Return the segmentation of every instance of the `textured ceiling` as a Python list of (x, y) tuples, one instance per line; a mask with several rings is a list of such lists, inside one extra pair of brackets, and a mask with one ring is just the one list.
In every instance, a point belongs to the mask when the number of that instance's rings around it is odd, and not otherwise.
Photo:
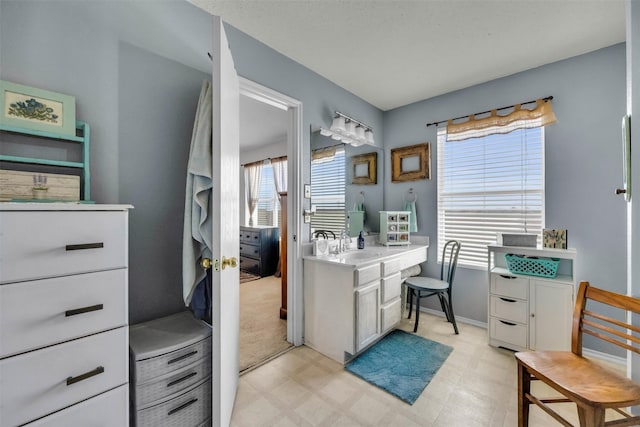
[(445, 0), (190, 0), (193, 4), (216, 15), (237, 28), (383, 110), (391, 109), (625, 41), (625, 2), (621, 0)]

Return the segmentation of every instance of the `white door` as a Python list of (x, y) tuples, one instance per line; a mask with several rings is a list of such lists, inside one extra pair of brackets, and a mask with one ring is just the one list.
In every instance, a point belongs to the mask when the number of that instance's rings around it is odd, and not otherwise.
[(212, 59), (213, 63), (212, 82), (212, 135), (213, 183), (211, 208), (213, 221), (212, 258), (220, 261), (220, 270), (216, 272), (215, 263), (212, 279), (212, 425), (217, 426), (229, 426), (238, 384), (239, 370), (239, 270), (236, 265), (239, 253), (239, 83), (221, 18), (213, 16), (213, 32)]

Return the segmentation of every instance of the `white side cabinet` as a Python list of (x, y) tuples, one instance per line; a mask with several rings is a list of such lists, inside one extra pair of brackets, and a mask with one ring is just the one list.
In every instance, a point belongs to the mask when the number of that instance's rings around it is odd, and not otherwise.
[(371, 259), (361, 258), (354, 262), (337, 257), (304, 257), (304, 270), (305, 344), (341, 363), (345, 363), (377, 341), (396, 326), (401, 317), (401, 304), (400, 295), (401, 285), (400, 270), (424, 262), (427, 258), (427, 246), (416, 246), (401, 250), (381, 249), (381, 253), (373, 252)]
[[(572, 314), (576, 289), (575, 273), (577, 254), (575, 249), (543, 249), (490, 245), (488, 249), (489, 292), (488, 305), (489, 342), (492, 346), (503, 347), (513, 350), (569, 350), (571, 345)], [(530, 256), (560, 259), (557, 276), (553, 278), (546, 278), (513, 273), (508, 270), (505, 256), (509, 253)]]
[(42, 427), (82, 425), (123, 426), (128, 423), (128, 210), (132, 206), (114, 205), (87, 205), (47, 203), (0, 203), (0, 425), (9, 427), (31, 423)]

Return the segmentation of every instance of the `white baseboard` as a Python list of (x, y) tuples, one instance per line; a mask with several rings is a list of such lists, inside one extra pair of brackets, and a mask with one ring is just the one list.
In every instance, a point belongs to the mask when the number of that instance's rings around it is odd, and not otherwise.
[[(455, 315), (456, 322), (468, 324), (482, 328), (487, 329), (489, 325), (485, 322), (480, 322), (475, 320), (462, 317)], [(442, 317), (445, 317), (444, 313), (440, 310), (436, 310), (427, 308), (421, 306), (419, 311)]]

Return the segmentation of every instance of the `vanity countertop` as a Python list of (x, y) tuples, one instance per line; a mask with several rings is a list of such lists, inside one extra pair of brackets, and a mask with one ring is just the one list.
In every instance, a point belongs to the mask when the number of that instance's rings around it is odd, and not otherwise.
[(427, 242), (426, 244), (414, 244), (399, 246), (395, 246), (373, 245), (369, 246), (364, 249), (351, 249), (343, 253), (320, 256), (307, 255), (302, 258), (306, 261), (310, 261), (333, 264), (341, 264), (350, 267), (360, 267), (365, 265), (382, 261), (388, 258), (396, 256), (405, 253), (417, 250), (426, 250), (429, 246)]

